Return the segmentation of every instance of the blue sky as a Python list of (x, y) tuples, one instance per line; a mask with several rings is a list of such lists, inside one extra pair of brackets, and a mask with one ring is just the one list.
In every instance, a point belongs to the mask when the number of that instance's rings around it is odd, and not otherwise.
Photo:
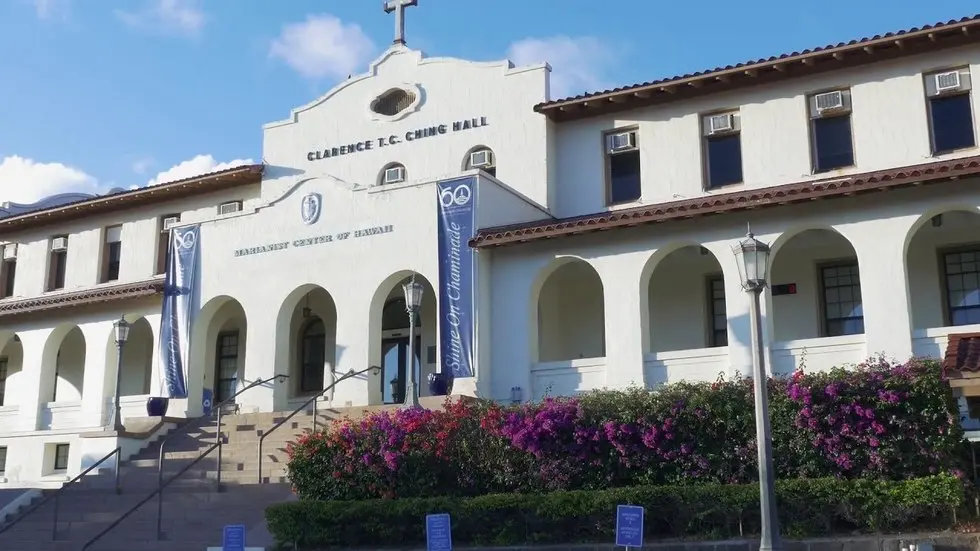
[[(194, 175), (249, 160), (261, 161), (261, 124), (284, 118), (292, 108), (309, 102), (349, 74), (363, 72), (371, 60), (391, 43), (395, 21), (382, 11), (382, 0), (0, 0), (0, 201), (32, 201), (59, 191), (103, 192), (112, 187), (133, 187)], [(435, 55), (481, 60), (509, 58), (519, 64), (548, 61), (553, 65), (553, 84), (566, 94), (613, 87), (980, 13), (976, 0), (945, 0), (935, 3), (912, 0), (864, 0), (842, 4), (765, 0), (678, 2), (571, 0), (421, 0), (406, 15), (408, 45)]]

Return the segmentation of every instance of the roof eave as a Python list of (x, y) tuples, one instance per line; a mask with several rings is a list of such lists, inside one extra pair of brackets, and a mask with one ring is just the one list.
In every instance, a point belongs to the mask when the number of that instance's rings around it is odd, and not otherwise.
[(533, 109), (557, 123), (650, 106), (679, 99), (711, 94), (767, 82), (837, 70), (980, 42), (980, 18), (971, 18), (936, 26), (929, 26), (907, 32), (893, 33), (821, 49), (809, 50), (753, 62), (591, 94), (541, 103)]

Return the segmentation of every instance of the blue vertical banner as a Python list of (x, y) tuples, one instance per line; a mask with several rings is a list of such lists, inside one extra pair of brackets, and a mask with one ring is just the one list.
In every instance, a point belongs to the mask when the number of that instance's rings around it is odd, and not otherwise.
[(200, 240), (200, 225), (171, 229), (164, 286), (159, 345), (161, 396), (169, 398), (188, 398), (187, 388), (191, 324), (196, 302)]
[(442, 372), (457, 378), (473, 377), (475, 356), (475, 294), (477, 287), (476, 253), (468, 244), (476, 229), (476, 209), (478, 176), (468, 176), (437, 183), (438, 216), (439, 296), (439, 353)]

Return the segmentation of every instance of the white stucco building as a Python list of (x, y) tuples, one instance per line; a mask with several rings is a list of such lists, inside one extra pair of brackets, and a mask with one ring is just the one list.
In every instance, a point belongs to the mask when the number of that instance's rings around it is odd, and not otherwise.
[(156, 186), (95, 197), (56, 197), (36, 205), (10, 205), (0, 222), (3, 257), (0, 279), (0, 467), (10, 485), (57, 476), (114, 447), (114, 440), (81, 438), (108, 425), (117, 370), (112, 323), (122, 315), (133, 324), (122, 362), (123, 419), (146, 417), (145, 403), (160, 378), (161, 298), (171, 229), (199, 227), (199, 267), (184, 400), (171, 400), (168, 416), (200, 415), (206, 389), (220, 399), (249, 382), (288, 373), (289, 383), (254, 388), (236, 398), (243, 411), (288, 411), (347, 371), (382, 365), (384, 372), (344, 381), (324, 396), (335, 407), (392, 402), (404, 384), (409, 328), (400, 284), (413, 274), (426, 286), (418, 326), (422, 395), (427, 374), (441, 371), (440, 313), (439, 185), (463, 177), (474, 177), (475, 232), (461, 237), (473, 252), (474, 377), (457, 379), (455, 392), (502, 400), (683, 380), (708, 380), (750, 371), (748, 304), (731, 250), (750, 228), (772, 247), (771, 284), (763, 305), (768, 361), (776, 374), (857, 363), (871, 355), (945, 357), (950, 334), (965, 343), (980, 333), (980, 161), (976, 132), (980, 104), (970, 78), (980, 74), (980, 18), (943, 25), (549, 102), (549, 67), (435, 58), (397, 43), (360, 74), (264, 128), (263, 163)]

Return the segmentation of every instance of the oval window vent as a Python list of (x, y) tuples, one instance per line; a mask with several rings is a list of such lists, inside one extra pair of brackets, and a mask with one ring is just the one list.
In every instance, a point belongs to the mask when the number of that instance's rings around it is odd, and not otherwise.
[(416, 101), (417, 97), (414, 92), (398, 88), (394, 88), (385, 92), (372, 101), (370, 107), (373, 112), (385, 116), (395, 116), (411, 106)]

